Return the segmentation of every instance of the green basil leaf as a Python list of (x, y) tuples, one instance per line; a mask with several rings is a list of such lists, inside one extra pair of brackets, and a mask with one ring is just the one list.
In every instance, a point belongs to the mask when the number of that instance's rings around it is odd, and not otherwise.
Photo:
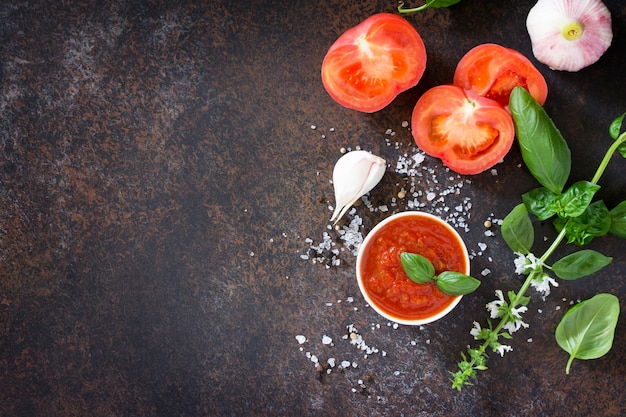
[(607, 257), (593, 250), (580, 250), (582, 251), (575, 252), (564, 257), (552, 265), (552, 270), (559, 278), (567, 280), (573, 280), (593, 274), (609, 264), (612, 261), (612, 257)]
[(400, 1), (398, 8), (397, 7), (398, 12), (404, 14), (411, 13), (423, 10), (430, 8), (443, 8), (451, 6), (457, 4), (462, 0), (429, 0), (421, 6), (413, 8), (404, 8), (404, 2)]
[(565, 226), (568, 243), (572, 243), (578, 245), (583, 246), (587, 244), (595, 237), (599, 237), (605, 235), (609, 231), (611, 224), (611, 215), (603, 201), (600, 200), (590, 204), (580, 216), (566, 219), (556, 218), (554, 222), (555, 229), (560, 232)]
[(476, 290), (479, 286), (481, 282), (477, 279), (467, 275), (458, 272), (446, 271), (439, 274), (436, 278), (436, 285), (444, 294), (456, 296), (468, 294)]
[(555, 332), (556, 341), (561, 348), (570, 354), (566, 367), (566, 374), (569, 374), (570, 366), (574, 359), (580, 359), (585, 360), (598, 358), (604, 355), (611, 349), (620, 310), (619, 301), (614, 295), (601, 293), (572, 307), (563, 317)]
[(528, 211), (536, 217), (537, 219), (542, 221), (548, 219), (557, 213), (559, 198), (559, 194), (556, 194), (544, 187), (539, 187), (528, 192), (522, 195), (522, 200)]
[(540, 184), (556, 194), (560, 194), (569, 176), (571, 168), (571, 154), (566, 142), (557, 128), (544, 110), (528, 91), (521, 87), (516, 87), (512, 90), (509, 103), (515, 126), (517, 140), (520, 146), (522, 157), (530, 172)]
[(534, 230), (526, 208), (524, 204), (518, 204), (503, 220), (501, 230), (502, 237), (512, 251), (524, 254), (528, 254), (534, 241)]
[(577, 217), (581, 215), (589, 205), (595, 194), (600, 188), (600, 186), (588, 181), (578, 181), (571, 186), (559, 197), (560, 209), (557, 213), (560, 217)]
[(460, 2), (462, 0), (430, 0), (425, 4), (430, 8), (443, 8), (451, 6), (456, 4)]
[(609, 133), (612, 138), (616, 140), (617, 140), (620, 135), (621, 131), (622, 124), (625, 116), (626, 116), (626, 113), (625, 113), (618, 117), (610, 124), (609, 129)]
[(621, 238), (626, 238), (626, 201), (623, 201), (615, 207), (610, 211), (611, 219), (611, 225), (608, 233)]
[(422, 255), (405, 252), (401, 253), (401, 261), (404, 271), (411, 280), (418, 283), (425, 283), (433, 281), (435, 275), (435, 271), (434, 267), (430, 261)]

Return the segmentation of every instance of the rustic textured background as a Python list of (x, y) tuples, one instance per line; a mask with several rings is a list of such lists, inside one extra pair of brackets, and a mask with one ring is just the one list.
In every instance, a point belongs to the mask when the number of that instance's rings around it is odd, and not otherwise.
[[(377, 12), (395, 10), (394, 1), (172, 1), (116, 0), (92, 2), (44, 1), (3, 1), (0, 13), (0, 416), (221, 416), (280, 415), (395, 416), (622, 416), (625, 409), (626, 321), (622, 312), (613, 349), (601, 360), (575, 362), (570, 376), (563, 374), (567, 356), (554, 342), (553, 330), (570, 303), (604, 291), (618, 295), (624, 308), (626, 261), (623, 242), (611, 236), (594, 241), (591, 247), (615, 258), (611, 265), (591, 278), (561, 284), (544, 302), (536, 294), (525, 318), (531, 327), (515, 335), (509, 355), (491, 358), (488, 371), (461, 393), (451, 390), (447, 379), (471, 339), (472, 321), (486, 322), (485, 303), (494, 299), (494, 290), (518, 288), (511, 255), (494, 225), (486, 237), (483, 221), (503, 218), (536, 183), (523, 167), (516, 147), (493, 172), (470, 177), (455, 176), (428, 156), (419, 167), (418, 178), (397, 172), (396, 161), (416, 154), (407, 122), (417, 98), (430, 87), (451, 82), (455, 66), (465, 52), (479, 43), (492, 42), (515, 48), (532, 58), (524, 17), (534, 1), (465, 0), (450, 9), (432, 10), (405, 17), (422, 33), (428, 52), (428, 68), (420, 83), (382, 111), (369, 115), (344, 109), (330, 99), (320, 83), (320, 64), (328, 47), (345, 30)], [(390, 165), (384, 180), (342, 225), (359, 216), (362, 234), (391, 213), (408, 209), (406, 200), (393, 200), (399, 190), (418, 180), (424, 190), (458, 189), (445, 202), (453, 212), (458, 205), (469, 226), (463, 236), (474, 255), (472, 271), (484, 284), (442, 321), (420, 328), (389, 325), (362, 302), (353, 273), (355, 257), (332, 230), (335, 245), (339, 267), (301, 259), (324, 239), (333, 198), (330, 173), (342, 147), (367, 149), (386, 158)], [(626, 109), (626, 8), (619, 0), (606, 0), (614, 19), (614, 44), (598, 63), (575, 74), (554, 72), (537, 63), (550, 88), (546, 109), (569, 142), (575, 163), (571, 180), (589, 179), (610, 142), (607, 125)], [(611, 207), (625, 199), (626, 161), (615, 157), (606, 171), (599, 196)], [(368, 350), (349, 343), (348, 334), (357, 330)], [(537, 223), (538, 236), (553, 236), (551, 225)], [(425, 212), (444, 208), (425, 201)]]

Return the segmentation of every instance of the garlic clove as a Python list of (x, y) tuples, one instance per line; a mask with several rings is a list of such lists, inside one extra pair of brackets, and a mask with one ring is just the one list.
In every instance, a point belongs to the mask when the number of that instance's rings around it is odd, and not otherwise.
[(553, 69), (574, 72), (593, 64), (601, 57), (611, 44), (613, 35), (611, 24), (611, 14), (607, 7), (599, 0), (538, 0), (528, 13), (526, 24), (531, 42), (533, 53), (537, 60)]
[(358, 150), (344, 154), (336, 163), (333, 172), (333, 183), (336, 203), (336, 207), (330, 220), (335, 223), (339, 220), (358, 199), (373, 189), (379, 183), (383, 176), (386, 168), (386, 160), (363, 150)]

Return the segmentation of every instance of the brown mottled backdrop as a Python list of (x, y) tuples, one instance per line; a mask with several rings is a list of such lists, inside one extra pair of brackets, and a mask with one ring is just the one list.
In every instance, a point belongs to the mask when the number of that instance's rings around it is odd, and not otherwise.
[[(463, 184), (449, 209), (462, 200), (469, 231), (462, 234), (474, 256), (471, 270), (484, 281), (478, 292), (468, 297), (446, 318), (422, 328), (389, 325), (363, 302), (354, 277), (355, 259), (334, 231), (329, 231), (341, 264), (329, 267), (301, 256), (315, 254), (311, 247), (323, 242), (333, 201), (332, 169), (342, 147), (367, 149), (386, 158), (390, 166), (381, 184), (369, 195), (372, 210), (362, 203), (343, 225), (356, 217), (363, 219), (362, 234), (393, 212), (407, 209), (407, 200), (392, 200), (412, 179), (394, 170), (399, 157), (416, 153), (406, 122), (418, 97), (431, 86), (451, 82), (456, 63), (470, 47), (490, 41), (514, 48), (533, 59), (524, 19), (534, 1), (464, 0), (449, 9), (432, 10), (405, 17), (422, 33), (428, 52), (427, 71), (418, 85), (375, 114), (359, 114), (332, 102), (320, 83), (320, 65), (328, 47), (345, 30), (377, 12), (394, 11), (395, 1), (230, 1), (122, 0), (100, 1), (5, 1), (0, 9), (0, 416), (79, 416), (622, 416), (626, 407), (626, 319), (621, 313), (613, 349), (600, 360), (575, 362), (569, 376), (563, 374), (567, 356), (554, 342), (553, 330), (570, 303), (604, 291), (619, 295), (623, 309), (626, 294), (624, 242), (610, 236), (595, 240), (591, 247), (615, 258), (603, 272), (578, 282), (564, 282), (544, 301), (535, 294), (525, 319), (531, 326), (515, 335), (510, 354), (493, 357), (474, 385), (459, 393), (449, 388), (448, 375), (469, 343), (472, 321), (486, 322), (485, 304), (494, 298), (494, 290), (518, 288), (512, 256), (493, 225), (494, 236), (485, 236), (485, 219), (501, 219), (535, 183), (523, 166), (516, 146), (495, 171), (465, 178), (446, 171), (437, 160), (427, 157), (419, 167), (430, 190)], [(534, 61), (549, 83), (549, 96), (545, 107), (570, 144), (574, 160), (572, 180), (589, 179), (611, 140), (606, 131), (610, 122), (626, 110), (626, 8), (619, 0), (606, 0), (614, 19), (614, 43), (598, 63), (575, 74), (554, 72)], [(602, 179), (600, 195), (610, 208), (625, 199), (626, 161), (615, 156)], [(539, 236), (553, 236), (552, 225), (536, 222)], [(350, 331), (362, 336), (362, 345), (350, 344)]]

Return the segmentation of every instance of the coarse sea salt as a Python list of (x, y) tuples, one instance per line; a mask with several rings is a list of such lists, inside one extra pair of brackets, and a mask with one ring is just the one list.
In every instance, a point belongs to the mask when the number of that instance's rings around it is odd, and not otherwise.
[[(388, 175), (382, 179), (397, 178), (398, 193), (381, 202), (373, 202), (368, 193), (361, 198), (362, 204), (351, 208), (346, 215), (346, 222), (340, 226), (327, 225), (320, 240), (308, 237), (304, 240), (309, 248), (299, 253), (300, 259), (329, 268), (344, 266), (347, 255), (356, 257), (367, 230), (364, 230), (362, 215), (364, 210), (374, 213), (385, 213), (385, 217), (390, 214), (411, 210), (425, 211), (438, 216), (460, 231), (469, 232), (473, 205), (470, 196), (463, 192), (464, 187), (471, 185), (471, 179), (456, 174), (443, 165), (437, 160), (428, 156), (418, 148), (410, 146), (395, 140), (396, 132), (392, 129), (386, 129), (383, 139), (389, 147), (395, 147), (397, 160), (387, 157), (389, 169), (395, 170), (395, 177)], [(367, 344), (355, 325), (351, 324), (346, 326), (347, 333), (340, 338), (356, 347), (364, 360), (373, 355), (387, 356), (387, 352)], [(326, 360), (326, 364), (320, 363), (319, 355), (315, 355), (308, 351), (307, 356), (316, 366), (318, 370), (323, 369), (328, 375), (339, 363), (339, 369), (357, 368), (359, 364), (353, 357), (340, 360), (332, 356)], [(501, 225), (502, 220), (497, 219), (492, 212), (485, 226), (484, 236), (496, 236), (490, 229), (491, 225)], [(325, 334), (320, 334), (322, 345), (328, 349), (335, 346), (331, 337)], [(478, 251), (471, 251), (471, 258), (482, 255), (487, 249), (487, 243), (478, 242)], [(342, 154), (354, 150), (361, 150), (360, 146), (351, 147), (345, 146), (338, 151)], [(342, 300), (337, 298), (336, 303), (324, 303), (329, 308), (342, 306)], [(380, 323), (371, 322), (368, 330), (375, 331), (381, 328)], [(296, 339), (300, 345), (310, 341), (302, 335), (297, 335)], [(355, 304), (351, 309), (354, 313), (371, 309), (360, 309)], [(386, 326), (396, 329), (400, 328), (397, 323), (388, 322)], [(492, 272), (487, 267), (480, 272), (484, 277)], [(403, 121), (402, 128), (409, 128), (409, 122)], [(347, 297), (346, 302), (354, 303), (353, 297)], [(316, 170), (316, 178), (324, 174)], [(332, 212), (334, 208), (328, 204), (327, 209)], [(425, 343), (430, 344), (432, 339), (426, 339)], [(497, 175), (497, 171), (493, 170), (491, 175)], [(418, 328), (423, 331), (424, 326)], [(304, 351), (302, 345), (299, 350)]]

